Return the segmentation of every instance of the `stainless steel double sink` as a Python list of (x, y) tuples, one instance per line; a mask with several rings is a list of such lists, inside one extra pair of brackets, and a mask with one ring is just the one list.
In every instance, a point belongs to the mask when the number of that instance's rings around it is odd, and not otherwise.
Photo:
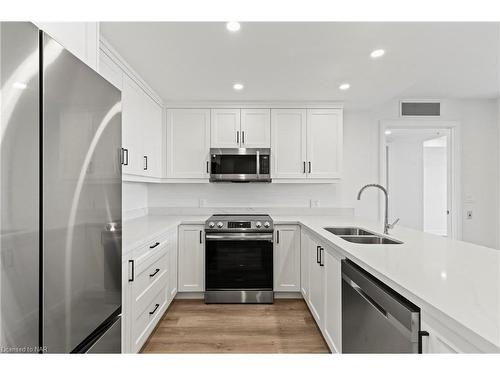
[(324, 229), (333, 234), (338, 236), (344, 240), (350, 242), (360, 244), (402, 244), (403, 242), (393, 239), (383, 235), (360, 228), (356, 227), (325, 227)]

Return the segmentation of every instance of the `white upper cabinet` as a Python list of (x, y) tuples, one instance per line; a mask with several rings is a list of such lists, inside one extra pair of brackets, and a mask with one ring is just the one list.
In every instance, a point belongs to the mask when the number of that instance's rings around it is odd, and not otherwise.
[(275, 225), (274, 267), (274, 290), (280, 292), (300, 292), (300, 227), (296, 225)]
[(36, 26), (41, 29), (72, 53), (92, 68), (97, 71), (99, 62), (99, 22), (34, 22)]
[(176, 179), (208, 179), (209, 175), (210, 122), (210, 109), (167, 109), (167, 178)]
[(144, 106), (144, 93), (138, 85), (128, 76), (124, 75), (123, 79), (122, 100), (122, 146), (125, 150), (125, 162), (122, 169), (124, 174), (139, 175), (144, 175), (145, 162), (143, 150), (144, 120), (141, 112)]
[(144, 103), (143, 108), (143, 119), (144, 123), (143, 140), (143, 155), (145, 164), (143, 168), (145, 176), (158, 178), (162, 178), (163, 162), (163, 145), (164, 141), (163, 132), (163, 108), (159, 105), (150, 97), (144, 93), (143, 98)]
[(271, 174), (272, 179), (306, 179), (306, 109), (271, 109), (271, 161), (272, 165)]
[(241, 113), (240, 109), (212, 109), (211, 114), (212, 118), (211, 123), (211, 147), (216, 148), (236, 148), (240, 147), (241, 138), (242, 136), (240, 128), (241, 120)]
[(343, 129), (342, 110), (338, 109), (307, 109), (307, 166), (308, 178), (321, 179), (333, 179), (340, 178), (341, 174), (343, 147)]
[(342, 132), (343, 126), (342, 109), (271, 109), (272, 179), (288, 181), (305, 180), (318, 181), (339, 179), (341, 175), (343, 144)]
[(117, 88), (122, 91), (123, 85), (123, 72), (119, 66), (108, 56), (104, 53), (100, 53), (99, 68), (99, 73)]
[(270, 109), (241, 109), (241, 133), (240, 146), (246, 148), (271, 148), (271, 142), (270, 115)]

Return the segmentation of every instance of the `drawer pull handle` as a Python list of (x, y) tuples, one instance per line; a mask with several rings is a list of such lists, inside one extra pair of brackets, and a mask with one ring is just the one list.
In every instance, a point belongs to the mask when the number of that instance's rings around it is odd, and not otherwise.
[(154, 307), (153, 311), (149, 312), (150, 315), (153, 315), (156, 311), (160, 305), (159, 304), (155, 304), (155, 309)]
[(157, 268), (154, 273), (153, 273), (149, 275), (150, 277), (150, 278), (155, 276), (160, 270), (161, 269)]
[(156, 242), (155, 244), (150, 246), (149, 248), (152, 249), (158, 246), (159, 244), (160, 246), (160, 242)]

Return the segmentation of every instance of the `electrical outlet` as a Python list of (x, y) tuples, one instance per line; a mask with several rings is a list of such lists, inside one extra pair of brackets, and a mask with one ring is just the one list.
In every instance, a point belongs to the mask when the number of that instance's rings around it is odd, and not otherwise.
[(310, 208), (315, 208), (320, 207), (320, 202), (321, 201), (317, 200), (310, 199)]
[(473, 214), (472, 210), (468, 210), (466, 214), (467, 219), (470, 220), (472, 219)]

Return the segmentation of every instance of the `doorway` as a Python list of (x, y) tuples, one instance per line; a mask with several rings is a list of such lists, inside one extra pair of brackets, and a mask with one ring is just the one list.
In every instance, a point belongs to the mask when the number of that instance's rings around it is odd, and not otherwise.
[(450, 128), (433, 128), (413, 127), (405, 128), (388, 126), (384, 128), (385, 160), (385, 181), (389, 195), (389, 210), (391, 218), (400, 218), (400, 225), (433, 234), (448, 237), (454, 237), (451, 210), (453, 199), (453, 182), (451, 132)]

